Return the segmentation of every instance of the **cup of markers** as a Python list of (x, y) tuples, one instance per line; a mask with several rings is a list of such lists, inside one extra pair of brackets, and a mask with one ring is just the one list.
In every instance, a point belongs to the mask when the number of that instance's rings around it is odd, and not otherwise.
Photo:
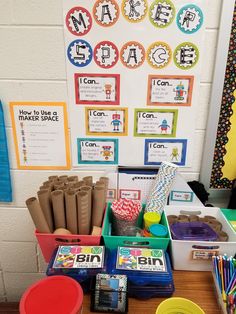
[(227, 254), (222, 256), (214, 256), (212, 257), (213, 267), (213, 271), (215, 278), (215, 279), (217, 286), (217, 290), (219, 290), (221, 294), (222, 300), (226, 310), (229, 314), (233, 313), (234, 314), (236, 311), (236, 260), (232, 256), (228, 258)]
[(123, 236), (129, 236), (134, 235), (131, 233), (137, 229), (137, 223), (139, 215), (142, 209), (141, 203), (138, 201), (131, 200), (127, 199), (114, 200), (111, 206), (112, 211), (113, 215), (113, 222), (112, 231), (114, 235)]

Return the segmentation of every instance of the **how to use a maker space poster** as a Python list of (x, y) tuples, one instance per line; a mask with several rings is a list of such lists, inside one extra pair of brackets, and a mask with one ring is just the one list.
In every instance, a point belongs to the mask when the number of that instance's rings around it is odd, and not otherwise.
[(202, 59), (202, 44), (204, 29), (204, 1), (168, 0), (64, 0), (63, 8), (64, 16), (65, 49), (69, 98), (68, 104), (71, 128), (72, 160), (73, 166), (110, 165), (138, 166), (153, 165), (160, 165), (162, 161), (169, 161), (184, 167), (190, 167), (194, 149), (194, 136), (196, 113), (199, 97), (200, 66)]

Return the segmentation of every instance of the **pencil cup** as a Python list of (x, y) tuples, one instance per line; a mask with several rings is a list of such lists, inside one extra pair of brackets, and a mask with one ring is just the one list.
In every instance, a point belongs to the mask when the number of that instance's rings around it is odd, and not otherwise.
[(132, 230), (137, 227), (137, 219), (131, 221), (125, 220), (120, 219), (114, 216), (113, 217), (113, 234), (119, 236), (130, 236), (131, 234), (131, 230)]

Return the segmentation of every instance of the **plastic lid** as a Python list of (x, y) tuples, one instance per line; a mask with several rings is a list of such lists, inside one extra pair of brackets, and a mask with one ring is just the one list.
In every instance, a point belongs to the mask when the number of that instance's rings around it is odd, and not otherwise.
[(32, 285), (26, 290), (21, 299), (20, 304), (20, 314), (75, 314), (79, 312), (82, 306), (83, 298), (83, 292), (78, 282), (71, 278), (66, 276), (53, 276), (51, 277), (47, 277), (39, 281)]
[(160, 221), (161, 217), (161, 215), (157, 212), (146, 212), (144, 215), (144, 220), (150, 223), (158, 223)]
[(156, 237), (166, 237), (168, 233), (168, 229), (164, 225), (158, 224), (154, 224), (150, 226), (149, 230), (152, 235)]
[(168, 299), (161, 302), (157, 308), (156, 313), (157, 314), (172, 314), (176, 313), (187, 314), (205, 314), (205, 312), (195, 303), (188, 299), (183, 298), (179, 297), (173, 297)]

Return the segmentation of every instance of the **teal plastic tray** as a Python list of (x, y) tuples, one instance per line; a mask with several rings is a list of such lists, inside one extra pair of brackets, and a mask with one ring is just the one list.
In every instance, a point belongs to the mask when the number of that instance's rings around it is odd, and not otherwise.
[(236, 209), (221, 209), (222, 212), (225, 217), (228, 221), (230, 225), (231, 225), (235, 232), (236, 232)]
[[(104, 222), (102, 232), (102, 236), (104, 240), (106, 248), (111, 250), (115, 249), (119, 246), (126, 246), (143, 247), (156, 248), (166, 250), (170, 241), (170, 237), (169, 232), (167, 237), (163, 238), (146, 237), (130, 236), (118, 236), (110, 235), (111, 226), (112, 222), (112, 216), (111, 203), (108, 203), (105, 214)], [(138, 219), (138, 228), (142, 228), (144, 209), (143, 205), (143, 209)], [(167, 225), (167, 221), (164, 211), (162, 217), (160, 223), (164, 225), (168, 228)]]

